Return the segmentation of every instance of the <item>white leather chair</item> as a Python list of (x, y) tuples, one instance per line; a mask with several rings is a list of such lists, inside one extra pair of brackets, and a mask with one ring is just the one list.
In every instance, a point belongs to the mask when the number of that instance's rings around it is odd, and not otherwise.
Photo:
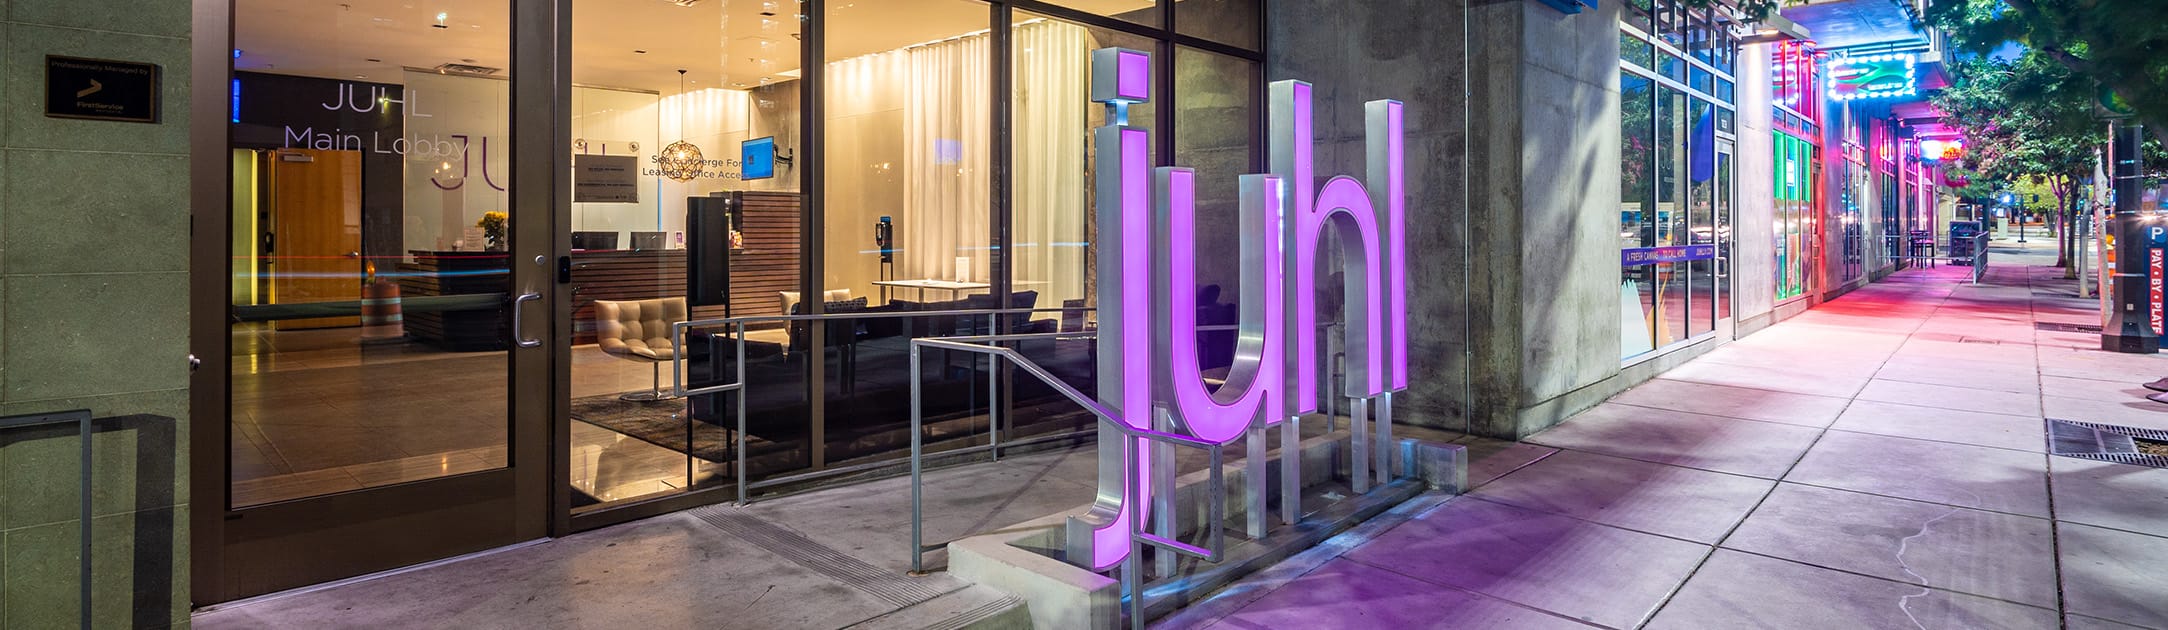
[(673, 324), (688, 320), (688, 310), (685, 297), (670, 297), (632, 301), (597, 300), (594, 304), (598, 347), (606, 353), (626, 360), (650, 363), (653, 374), (651, 389), (643, 392), (631, 392), (621, 395), (620, 399), (630, 401), (658, 401), (673, 398), (660, 388), (659, 364), (678, 358), (671, 336)]

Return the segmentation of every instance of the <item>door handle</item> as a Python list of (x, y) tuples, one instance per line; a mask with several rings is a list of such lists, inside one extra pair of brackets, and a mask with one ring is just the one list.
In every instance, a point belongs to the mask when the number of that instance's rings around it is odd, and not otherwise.
[(531, 301), (539, 301), (542, 297), (540, 293), (530, 292), (514, 298), (512, 305), (512, 334), (516, 340), (516, 345), (521, 348), (530, 348), (542, 346), (542, 340), (525, 337), (523, 333), (523, 311), (522, 304)]

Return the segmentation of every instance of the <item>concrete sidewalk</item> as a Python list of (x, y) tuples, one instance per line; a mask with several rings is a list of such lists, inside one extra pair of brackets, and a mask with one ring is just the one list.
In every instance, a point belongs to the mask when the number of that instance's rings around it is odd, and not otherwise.
[(1964, 267), (1906, 271), (1723, 347), (1518, 444), (1471, 438), (1473, 491), (1461, 497), (1432, 496), (1256, 576), (1162, 622), (1165, 627), (1272, 628), (1372, 627), (1501, 628), (2168, 628), (2168, 470), (2045, 455), (2044, 417), (2168, 429), (2168, 406), (2146, 401), (2138, 384), (2168, 374), (2168, 357), (2100, 353), (2097, 334), (2045, 332), (2036, 323), (2099, 324), (2096, 302), (2082, 299), (2051, 265), (2053, 243), (1997, 245), (1988, 283), (1969, 285)]

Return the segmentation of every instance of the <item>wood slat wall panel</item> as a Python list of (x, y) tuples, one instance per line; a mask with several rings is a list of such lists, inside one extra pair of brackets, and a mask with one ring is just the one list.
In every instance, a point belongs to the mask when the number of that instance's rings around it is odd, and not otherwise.
[[(800, 202), (797, 193), (743, 192), (740, 219), (745, 246), (731, 256), (730, 306), (695, 306), (690, 317), (697, 319), (781, 314), (778, 292), (797, 290), (800, 267)], [(572, 276), (575, 345), (595, 342), (594, 300), (637, 300), (686, 294), (686, 252), (682, 250), (653, 251), (606, 251), (574, 252)]]

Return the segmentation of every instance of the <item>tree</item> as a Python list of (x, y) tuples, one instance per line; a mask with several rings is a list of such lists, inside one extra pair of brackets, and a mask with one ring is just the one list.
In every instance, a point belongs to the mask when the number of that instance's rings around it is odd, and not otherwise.
[[(2108, 139), (2105, 126), (2095, 119), (2089, 95), (2091, 82), (2045, 55), (2034, 50), (2011, 62), (1987, 57), (1952, 64), (1952, 85), (1931, 96), (1931, 101), (1946, 114), (1944, 121), (1966, 134), (1967, 166), (1983, 174), (1977, 181), (1997, 182), (1997, 189), (2007, 189), (2023, 181), (2047, 187), (2056, 205), (2050, 220), (2066, 225), (2077, 214), (2078, 187), (2089, 174), (2093, 163), (2093, 149)], [(2071, 242), (2066, 238), (2058, 238), (2059, 266), (2068, 267)]]
[[(1943, 29), (1959, 51), (1984, 55), (2015, 41), (2088, 83), (2116, 95), (2146, 124), (2155, 138), (2168, 143), (2168, 14), (2160, 0), (1932, 0), (1922, 17), (1926, 23)], [(2100, 89), (2092, 89), (2086, 102), (2097, 101)]]

